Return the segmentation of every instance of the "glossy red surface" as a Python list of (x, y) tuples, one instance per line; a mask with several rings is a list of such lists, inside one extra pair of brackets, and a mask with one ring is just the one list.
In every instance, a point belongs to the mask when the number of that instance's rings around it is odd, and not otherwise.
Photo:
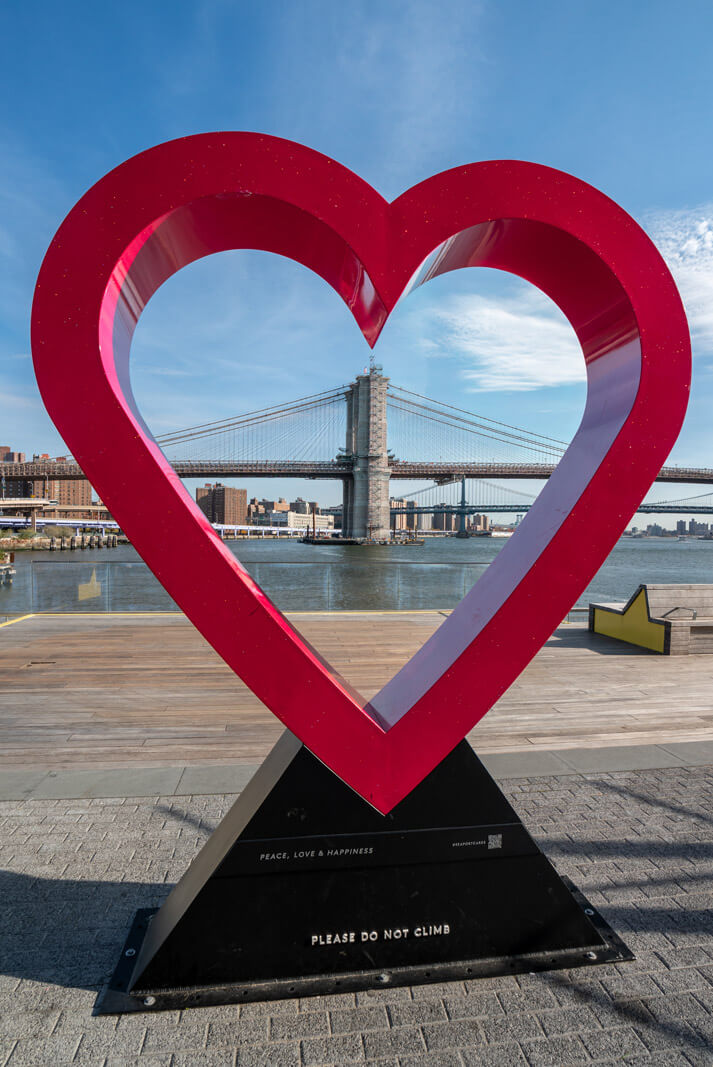
[[(37, 377), (45, 403), (66, 443), (147, 564), (213, 647), (269, 708), (327, 765), (382, 812), (387, 812), (432, 770), (494, 704), (556, 627), (611, 550), (669, 453), (685, 415), (690, 377), (690, 344), (682, 304), (663, 259), (637, 224), (605, 195), (567, 174), (517, 160), (476, 163), (436, 175), (388, 203), (361, 179), (328, 158), (292, 142), (250, 133), (211, 133), (162, 144), (125, 162), (86, 193), (59, 228), (40, 270), (33, 307), (32, 342)], [(587, 406), (579, 431), (536, 505), (478, 584), (423, 649), (366, 707), (304, 642), (221, 542), (170, 467), (142, 421), (130, 391), (128, 363), (132, 332), (147, 300), (172, 273), (201, 256), (236, 248), (262, 249), (291, 257), (321, 275), (346, 303), (370, 345), (375, 344), (388, 315), (409, 286), (466, 265), (495, 267), (522, 276), (546, 292), (566, 314), (582, 345), (588, 376)]]

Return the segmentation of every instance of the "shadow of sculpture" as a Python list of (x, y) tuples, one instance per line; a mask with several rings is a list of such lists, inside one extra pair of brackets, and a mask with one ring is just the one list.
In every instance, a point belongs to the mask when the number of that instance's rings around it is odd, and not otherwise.
[[(138, 908), (160, 907), (172, 887), (166, 884), (152, 883), (38, 878), (6, 870), (0, 872), (0, 972), (22, 978), (68, 986), (97, 989), (108, 979), (116, 963), (117, 954)], [(673, 872), (661, 871), (657, 881), (678, 890), (679, 899), (691, 896), (690, 906), (676, 906), (666, 893), (666, 905), (656, 901), (657, 876), (642, 878), (640, 870), (629, 880), (625, 874), (625, 863), (655, 856), (665, 864), (694, 862), (713, 866), (713, 842), (669, 842), (645, 840), (573, 841), (568, 838), (542, 836), (538, 842), (563, 871), (572, 864), (597, 866), (595, 860), (614, 860), (623, 864), (622, 877), (603, 889), (616, 890), (618, 899), (626, 896), (627, 889), (636, 894), (634, 900), (619, 899), (601, 905), (604, 912), (622, 934), (656, 931), (668, 937), (688, 933), (713, 938), (713, 911), (695, 895), (682, 893)], [(713, 873), (697, 875), (694, 870), (684, 872), (685, 880), (713, 879)], [(572, 873), (581, 886), (587, 888), (587, 874), (581, 869)], [(648, 897), (637, 893), (640, 885), (649, 889)]]
[[(711, 820), (706, 808), (707, 797), (700, 794), (687, 806), (679, 794), (668, 798), (659, 781), (646, 785), (639, 774), (636, 782), (589, 777), (588, 786), (602, 798), (621, 798), (621, 812), (609, 810), (608, 819), (622, 820), (622, 829), (610, 825), (588, 834), (586, 821), (570, 837), (562, 830), (560, 801), (551, 794), (559, 825), (548, 833), (549, 812), (540, 797), (526, 818), (539, 844), (557, 866), (586, 892), (595, 891), (599, 908), (620, 935), (636, 949), (637, 938), (654, 953), (659, 939), (663, 950), (713, 944), (713, 841), (707, 839)], [(0, 973), (69, 990), (99, 991), (112, 974), (136, 909), (161, 906), (172, 886), (152, 881), (111, 881), (39, 877), (0, 870)], [(597, 967), (587, 971), (553, 971), (528, 980), (546, 984), (563, 1006), (587, 1006), (605, 1027), (630, 1026), (654, 1047), (662, 1040), (679, 1049), (699, 1049), (705, 1045), (705, 1032), (697, 1027), (698, 1017), (682, 1008), (679, 1018), (667, 1017), (664, 993), (636, 993), (635, 984), (627, 987), (628, 965)], [(182, 827), (199, 844), (212, 830), (214, 821), (173, 803), (157, 802), (154, 810), (164, 824)], [(660, 968), (652, 967), (651, 978), (670, 973), (662, 960)], [(519, 794), (519, 807), (528, 808), (526, 795)], [(635, 979), (642, 969), (631, 965)], [(477, 993), (477, 982), (468, 991)]]
[[(134, 913), (140, 907), (159, 907), (172, 887), (157, 883), (87, 881), (39, 878), (3, 870), (0, 874), (0, 898), (4, 905), (0, 915), (0, 972), (20, 978), (67, 988), (99, 991), (111, 975)], [(642, 1034), (655, 1033), (685, 1048), (699, 1048), (705, 1040), (683, 1019), (657, 1019), (641, 997), (610, 997), (595, 978), (618, 980), (627, 968), (606, 966), (583, 975), (578, 971), (552, 972), (538, 976), (555, 994), (562, 993), (568, 1003), (590, 1007), (605, 1027), (621, 1025), (636, 1026)], [(646, 902), (643, 908), (631, 903), (603, 906), (602, 910), (625, 937), (630, 933), (659, 932), (675, 944), (678, 935), (713, 936), (713, 918), (709, 907), (687, 908), (678, 912)], [(631, 857), (630, 841), (610, 842), (608, 855), (622, 859)], [(669, 857), (686, 854), (686, 850), (672, 846), (667, 850)], [(713, 860), (713, 844), (705, 852)], [(582, 842), (582, 851), (587, 851), (587, 842)]]
[[(694, 820), (713, 825), (713, 816), (702, 811), (680, 805), (658, 794), (637, 791), (627, 782), (625, 786), (619, 785), (612, 781), (602, 779), (596, 782), (598, 788), (617, 795), (629, 802), (632, 798), (644, 805), (648, 805), (688, 820)], [(702, 801), (707, 805), (709, 801), (708, 796)]]
[(147, 883), (38, 878), (2, 869), (0, 876), (0, 973), (34, 981), (76, 988), (99, 989), (113, 972), (118, 954), (137, 909), (141, 907), (158, 907), (170, 892), (171, 885)]

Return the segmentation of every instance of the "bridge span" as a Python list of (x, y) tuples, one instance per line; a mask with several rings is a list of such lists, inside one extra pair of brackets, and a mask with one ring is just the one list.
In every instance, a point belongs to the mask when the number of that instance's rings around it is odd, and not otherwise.
[[(161, 435), (155, 438), (175, 471), (183, 479), (275, 478), (341, 480), (343, 488), (343, 533), (350, 538), (389, 538), (390, 529), (390, 484), (391, 480), (431, 482), (441, 487), (462, 480), (546, 480), (552, 475), (567, 448), (567, 442), (500, 422), (395, 386), (374, 363), (350, 384), (271, 407)], [(76, 463), (41, 459), (27, 463), (0, 463), (3, 496), (7, 487), (13, 495), (37, 495), (44, 482), (74, 480), (86, 476)], [(657, 482), (713, 484), (713, 468), (663, 467)]]
[[(416, 507), (406, 510), (402, 508), (391, 508), (391, 515), (398, 517), (432, 514), (472, 515), (479, 514), (511, 514), (524, 513), (530, 510), (534, 503), (492, 503), (487, 500), (476, 505), (469, 504), (464, 507), (457, 505), (439, 505)], [(658, 503), (642, 503), (635, 514), (655, 515), (662, 514), (713, 515), (713, 501), (705, 505), (691, 504), (684, 500)]]
[[(270, 477), (333, 480), (353, 478), (354, 460), (347, 458), (322, 461), (248, 461), (244, 460), (196, 461), (175, 460), (171, 466), (181, 478), (263, 478)], [(433, 482), (443, 484), (462, 479), (547, 480), (556, 468), (556, 464), (534, 463), (461, 462), (457, 463), (402, 460), (389, 456), (387, 463), (389, 479)], [(86, 477), (78, 464), (69, 462), (40, 461), (20, 463), (0, 462), (0, 478), (21, 479), (77, 480)], [(713, 483), (713, 469), (701, 468), (663, 467), (655, 479), (659, 482), (705, 484)]]

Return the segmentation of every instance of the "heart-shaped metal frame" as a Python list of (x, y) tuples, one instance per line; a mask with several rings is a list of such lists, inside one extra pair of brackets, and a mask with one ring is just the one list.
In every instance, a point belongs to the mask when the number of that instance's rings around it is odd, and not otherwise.
[[(253, 691), (315, 755), (379, 810), (387, 813), (445, 757), (498, 699), (554, 630), (608, 554), (650, 486), (677, 437), (685, 413), (690, 379), (690, 345), (685, 315), (672, 278), (652, 242), (625, 212), (596, 189), (566, 174), (532, 163), (499, 160), (459, 167), (423, 181), (390, 204), (354, 174), (332, 160), (296, 143), (251, 133), (202, 134), (159, 145), (117, 167), (84, 195), (60, 227), (42, 264), (33, 304), (32, 343), (37, 379), (49, 413), (85, 473), (155, 575), (212, 646)], [(216, 535), (145, 427), (131, 393), (128, 364), (131, 336), (143, 308), (157, 288), (180, 267), (209, 254), (239, 248), (260, 249), (290, 257), (315, 271), (340, 294), (372, 347), (396, 302), (411, 286), (466, 265), (495, 267), (526, 278), (550, 296), (571, 322), (583, 349), (588, 381), (586, 408), (577, 435), (526, 519), (479, 582), (426, 644), (366, 707), (294, 630)]]

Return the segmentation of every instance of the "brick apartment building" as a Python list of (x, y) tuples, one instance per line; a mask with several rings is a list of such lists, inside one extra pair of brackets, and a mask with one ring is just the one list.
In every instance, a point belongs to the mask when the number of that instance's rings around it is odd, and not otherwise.
[(196, 489), (196, 502), (211, 523), (246, 525), (247, 519), (247, 490), (224, 486), (220, 482), (214, 485), (208, 484)]
[(10, 450), (9, 446), (0, 446), (0, 462), (18, 462), (25, 463), (25, 453), (15, 452)]
[(264, 510), (266, 512), (270, 511), (279, 512), (287, 512), (291, 510), (291, 506), (284, 497), (277, 500), (262, 499), (259, 504)]
[[(45, 498), (57, 502), (61, 507), (86, 508), (91, 506), (94, 493), (91, 485), (87, 479), (78, 479), (64, 480), (48, 478), (16, 478), (10, 477), (5, 479), (5, 496)], [(23, 463), (27, 461), (25, 453), (11, 451), (8, 446), (0, 446), (0, 462), (12, 462)], [(34, 454), (33, 462), (50, 461), (51, 457), (47, 454)], [(71, 462), (68, 456), (55, 457), (53, 462), (62, 463)]]
[[(57, 501), (60, 506), (71, 507), (86, 507), (92, 504), (93, 489), (87, 479), (67, 480), (59, 480), (47, 479), (36, 483), (43, 488), (46, 481), (48, 492), (48, 498)], [(55, 463), (69, 463), (69, 456), (56, 457)]]

